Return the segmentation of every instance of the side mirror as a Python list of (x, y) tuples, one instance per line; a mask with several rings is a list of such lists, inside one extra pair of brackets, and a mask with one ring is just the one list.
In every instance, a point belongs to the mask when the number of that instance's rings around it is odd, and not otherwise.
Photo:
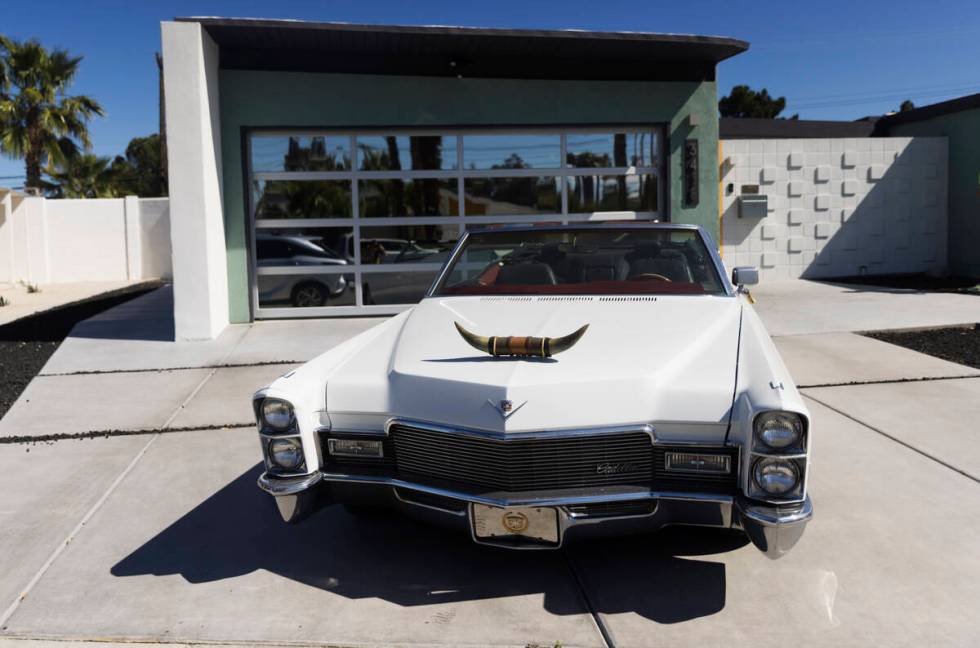
[(759, 283), (758, 269), (756, 267), (748, 266), (741, 266), (733, 269), (732, 274), (732, 282), (735, 286), (739, 287), (751, 285), (755, 285)]

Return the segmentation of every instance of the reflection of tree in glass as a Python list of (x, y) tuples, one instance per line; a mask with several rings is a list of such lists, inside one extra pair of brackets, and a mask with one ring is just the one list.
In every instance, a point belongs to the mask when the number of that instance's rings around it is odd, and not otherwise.
[(312, 137), (308, 147), (303, 147), (300, 137), (289, 137), (287, 151), (284, 156), (283, 167), (284, 171), (326, 171), (345, 170), (349, 168), (349, 160), (345, 157), (339, 160), (334, 154), (327, 152), (325, 137)]
[[(483, 198), (497, 202), (528, 207), (536, 211), (558, 211), (557, 194), (554, 177), (491, 177), (489, 178), (473, 178), (466, 181), (467, 193), (470, 197)], [(532, 167), (523, 160), (519, 154), (511, 153), (502, 163), (492, 165), (491, 169), (527, 169)]]
[(259, 184), (260, 196), (256, 205), (256, 218), (317, 218), (350, 217), (352, 209), (349, 185), (346, 181), (269, 181)]
[[(363, 216), (431, 216), (442, 215), (440, 191), (445, 181), (437, 179), (425, 179), (405, 180), (393, 179), (365, 181), (367, 189), (362, 204)], [(442, 136), (414, 136), (409, 139), (409, 153), (411, 160), (411, 169), (440, 169), (442, 165)], [(398, 138), (388, 135), (385, 149), (361, 145), (361, 168), (365, 170), (397, 171), (402, 169)]]

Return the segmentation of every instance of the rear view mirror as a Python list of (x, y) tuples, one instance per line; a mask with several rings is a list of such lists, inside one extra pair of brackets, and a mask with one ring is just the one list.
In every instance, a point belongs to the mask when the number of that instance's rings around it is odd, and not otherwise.
[(758, 271), (757, 267), (747, 266), (733, 268), (732, 275), (732, 283), (738, 287), (758, 284), (759, 280)]

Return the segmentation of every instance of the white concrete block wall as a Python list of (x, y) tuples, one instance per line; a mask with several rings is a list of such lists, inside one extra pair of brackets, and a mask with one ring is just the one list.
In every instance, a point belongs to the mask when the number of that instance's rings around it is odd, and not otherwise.
[[(947, 262), (947, 138), (844, 138), (840, 139), (722, 140), (722, 255), (727, 268), (743, 265), (758, 266), (761, 279), (824, 278), (870, 274), (907, 273), (944, 269)], [(745, 185), (756, 185), (769, 200), (767, 217), (739, 218), (737, 198)]]
[(49, 200), (44, 198), (10, 195), (0, 200), (0, 283), (24, 282), (38, 284), (134, 280), (172, 277), (168, 198), (140, 199), (133, 197), (114, 199), (77, 199)]

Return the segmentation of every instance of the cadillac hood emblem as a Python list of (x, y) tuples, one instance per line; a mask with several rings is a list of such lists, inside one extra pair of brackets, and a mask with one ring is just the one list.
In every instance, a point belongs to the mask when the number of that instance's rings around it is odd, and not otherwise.
[(516, 406), (512, 400), (501, 400), (498, 402), (494, 402), (493, 400), (487, 399), (487, 401), (500, 416), (505, 420), (515, 413), (527, 403), (527, 401), (525, 401)]

